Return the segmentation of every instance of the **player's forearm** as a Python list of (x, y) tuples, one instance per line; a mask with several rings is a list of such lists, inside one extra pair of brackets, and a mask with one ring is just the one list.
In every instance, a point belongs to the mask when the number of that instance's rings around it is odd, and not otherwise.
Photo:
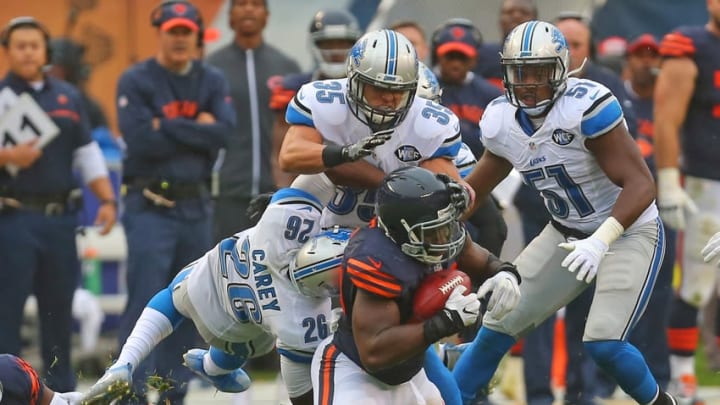
[(658, 169), (678, 167), (680, 153), (679, 132), (679, 127), (671, 123), (660, 120), (655, 126), (655, 139), (654, 148), (656, 165)]
[(361, 188), (368, 189), (374, 189), (380, 186), (386, 174), (380, 169), (372, 165), (368, 162), (364, 160), (359, 161), (343, 164), (329, 169), (325, 172), (328, 177), (334, 184), (338, 185)]
[(296, 142), (284, 142), (280, 150), (278, 157), (278, 163), (280, 170), (291, 173), (302, 174), (313, 174), (322, 172), (326, 168), (323, 161), (322, 154), (325, 145), (306, 141), (298, 141)]
[(378, 371), (401, 363), (423, 352), (427, 349), (428, 345), (425, 341), (422, 322), (413, 324), (406, 324), (390, 327), (367, 339), (360, 352), (361, 360), (365, 368), (371, 372)]
[(624, 185), (612, 210), (611, 215), (627, 230), (655, 199), (655, 186), (651, 179), (637, 178), (639, 179), (629, 181)]

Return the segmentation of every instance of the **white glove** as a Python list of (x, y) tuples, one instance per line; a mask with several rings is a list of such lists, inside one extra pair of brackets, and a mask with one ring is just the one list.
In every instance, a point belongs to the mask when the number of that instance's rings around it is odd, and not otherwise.
[(390, 129), (376, 132), (372, 135), (361, 140), (353, 144), (343, 146), (342, 152), (344, 160), (350, 162), (358, 160), (372, 154), (375, 148), (382, 145), (390, 139), (395, 129)]
[(455, 287), (445, 304), (445, 310), (450, 312), (451, 316), (454, 320), (461, 319), (464, 326), (469, 326), (475, 323), (479, 315), (480, 306), (480, 302), (477, 295), (474, 293), (463, 295), (467, 289), (462, 285)]
[(50, 405), (63, 404), (80, 405), (84, 396), (81, 392), (75, 392), (59, 393), (55, 392), (53, 398), (50, 403)]
[(588, 284), (592, 282), (597, 273), (599, 265), (604, 256), (607, 252), (609, 247), (606, 243), (594, 236), (583, 239), (559, 244), (558, 247), (571, 251), (562, 262), (561, 265), (568, 268), (570, 272), (577, 273), (576, 279), (580, 281), (584, 280)]
[(507, 271), (500, 271), (492, 277), (485, 281), (478, 290), (477, 295), (481, 298), (485, 297), (488, 293), (491, 293), (490, 298), (487, 304), (487, 312), (495, 319), (500, 319), (516, 307), (520, 300), (521, 296), (517, 279), (515, 275)]
[[(702, 250), (701, 253), (705, 262), (708, 263), (716, 259), (720, 258), (720, 231), (710, 238), (706, 245)], [(720, 261), (718, 261), (717, 266), (720, 266)]]
[(681, 230), (685, 229), (686, 219), (686, 212), (692, 215), (698, 211), (697, 206), (687, 194), (680, 184), (680, 176), (678, 168), (663, 168), (658, 171), (658, 195), (657, 201), (661, 218), (666, 225), (672, 229)]

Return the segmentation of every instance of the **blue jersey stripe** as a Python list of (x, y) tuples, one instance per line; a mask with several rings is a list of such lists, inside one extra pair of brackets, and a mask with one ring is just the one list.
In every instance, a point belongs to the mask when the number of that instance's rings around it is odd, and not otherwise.
[(462, 143), (458, 141), (458, 142), (445, 146), (441, 146), (434, 152), (430, 158), (444, 157), (449, 158), (454, 160), (461, 149)]
[(649, 301), (655, 284), (656, 279), (661, 267), (664, 256), (665, 248), (665, 239), (664, 228), (660, 220), (655, 219), (658, 229), (658, 237), (650, 267), (643, 290), (640, 296), (630, 323), (623, 334), (622, 339), (625, 340), (632, 329), (637, 324)]
[(622, 108), (616, 98), (613, 98), (596, 113), (595, 113), (590, 117), (584, 118), (581, 124), (581, 131), (584, 136), (593, 137), (607, 132), (618, 124), (622, 120), (623, 116)]
[(386, 73), (390, 75), (395, 75), (397, 67), (397, 37), (394, 31), (390, 30), (387, 30), (389, 35), (388, 42), (388, 68)]
[(313, 195), (301, 189), (289, 187), (285, 187), (287, 188), (282, 188), (275, 192), (272, 197), (270, 203), (278, 203), (284, 200), (297, 200), (301, 199), (308, 200), (308, 204), (309, 203), (321, 208), (319, 209), (322, 210), (323, 204)]
[(292, 351), (285, 349), (281, 348), (277, 348), (278, 353), (283, 356), (292, 361), (298, 363), (307, 364), (311, 364), (313, 355), (311, 354), (300, 353), (296, 351)]
[(291, 103), (288, 106), (286, 111), (285, 118), (286, 122), (292, 125), (302, 125), (309, 126), (314, 128), (314, 122), (311, 116), (309, 116), (305, 113), (304, 113)]

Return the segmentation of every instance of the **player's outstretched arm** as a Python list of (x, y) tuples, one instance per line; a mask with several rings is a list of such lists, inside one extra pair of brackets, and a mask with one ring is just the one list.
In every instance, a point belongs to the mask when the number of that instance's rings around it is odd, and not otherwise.
[(278, 163), (280, 170), (290, 173), (312, 174), (321, 172), (325, 170), (325, 166), (322, 157), (322, 152), (325, 147), (321, 133), (312, 127), (301, 125), (291, 125), (283, 139), (278, 156)]
[[(474, 201), (484, 201), (493, 189), (510, 173), (513, 168), (512, 164), (503, 158), (494, 154), (486, 149), (482, 156), (469, 175), (464, 180), (472, 189), (475, 193)], [(472, 210), (468, 210), (468, 214), (472, 214)], [(477, 203), (473, 208), (477, 208)]]

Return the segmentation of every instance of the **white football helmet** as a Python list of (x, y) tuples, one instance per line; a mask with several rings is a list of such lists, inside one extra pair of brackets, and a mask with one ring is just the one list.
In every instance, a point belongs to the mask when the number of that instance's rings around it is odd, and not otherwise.
[(417, 96), (426, 99), (439, 103), (441, 102), (442, 89), (436, 76), (433, 71), (422, 62), (418, 62), (418, 75)]
[(324, 231), (309, 239), (299, 250), (289, 265), (289, 275), (292, 283), (301, 294), (312, 297), (330, 297), (338, 294), (338, 282), (341, 269), (344, 250), (349, 240), (352, 230), (348, 228), (337, 227)]
[[(348, 55), (347, 62), (348, 92), (347, 96), (350, 108), (354, 115), (374, 131), (393, 128), (399, 124), (405, 117), (413, 101), (417, 89), (418, 63), (415, 49), (411, 42), (403, 35), (392, 30), (385, 29), (366, 33), (355, 44)], [(401, 100), (394, 109), (376, 108), (368, 104), (364, 94), (366, 85), (371, 85), (380, 88), (403, 92)]]
[[(567, 85), (569, 61), (569, 50), (564, 36), (554, 25), (541, 21), (529, 21), (515, 27), (506, 38), (501, 56), (501, 62), (504, 72), (504, 78), (503, 82), (506, 92), (506, 97), (510, 103), (519, 108), (523, 108), (530, 116), (542, 115), (565, 90)], [(551, 98), (537, 101), (534, 106), (527, 106), (522, 102), (515, 91), (521, 87), (533, 87), (537, 90), (538, 84), (523, 84), (523, 74), (528, 66), (537, 67), (544, 66), (548, 68), (547, 81), (553, 92)]]

